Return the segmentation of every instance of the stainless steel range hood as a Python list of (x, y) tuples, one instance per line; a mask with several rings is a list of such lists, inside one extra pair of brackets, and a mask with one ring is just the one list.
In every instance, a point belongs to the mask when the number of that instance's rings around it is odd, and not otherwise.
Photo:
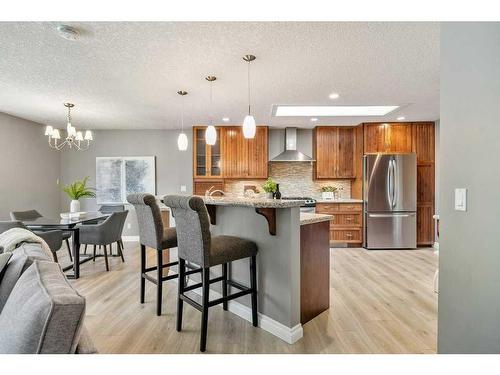
[(297, 127), (286, 127), (285, 130), (285, 151), (284, 151), (269, 161), (274, 162), (310, 162), (315, 160), (308, 156), (297, 150)]

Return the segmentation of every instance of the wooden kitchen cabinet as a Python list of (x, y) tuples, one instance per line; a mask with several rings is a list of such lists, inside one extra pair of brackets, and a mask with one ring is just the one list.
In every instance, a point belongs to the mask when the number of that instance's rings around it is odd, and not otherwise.
[(268, 127), (258, 126), (254, 139), (246, 139), (244, 138), (241, 126), (230, 126), (222, 128), (222, 160), (223, 178), (233, 179), (236, 178), (247, 178), (264, 179), (268, 177)]
[(193, 150), (193, 161), (194, 165), (193, 172), (193, 177), (196, 179), (201, 179), (208, 178), (210, 179), (222, 177), (221, 158), (221, 130), (218, 126), (216, 129), (217, 133), (217, 140), (215, 144), (211, 146), (206, 144), (205, 137), (205, 133), (206, 127), (193, 127), (193, 141), (194, 145)]
[(315, 179), (352, 179), (356, 177), (356, 135), (354, 127), (338, 127), (323, 126), (315, 128), (313, 149), (315, 161)]
[(326, 203), (316, 203), (316, 213), (331, 214), (333, 217), (330, 221), (330, 242), (345, 243), (356, 245), (360, 245), (362, 242), (362, 203)]
[(412, 125), (408, 123), (370, 123), (368, 124), (364, 124), (364, 153), (408, 153), (412, 152)]

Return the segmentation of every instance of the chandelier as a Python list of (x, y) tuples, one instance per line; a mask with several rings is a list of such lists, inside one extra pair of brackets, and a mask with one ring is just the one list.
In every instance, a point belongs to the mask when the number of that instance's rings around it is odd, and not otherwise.
[(93, 140), (93, 136), (91, 130), (86, 130), (84, 135), (81, 131), (77, 131), (75, 127), (71, 123), (71, 110), (75, 105), (71, 103), (64, 103), (64, 106), (68, 109), (67, 118), (67, 125), (66, 130), (67, 134), (65, 140), (61, 142), (61, 135), (59, 129), (53, 127), (49, 125), (47, 126), (45, 131), (45, 135), (48, 136), (49, 146), (54, 149), (58, 150), (62, 150), (66, 146), (73, 148), (79, 151), (84, 151), (88, 149), (91, 141)]

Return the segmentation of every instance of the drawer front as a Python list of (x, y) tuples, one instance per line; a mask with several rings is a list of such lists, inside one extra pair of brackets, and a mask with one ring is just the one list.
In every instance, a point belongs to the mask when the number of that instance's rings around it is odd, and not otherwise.
[(362, 212), (362, 204), (360, 203), (353, 203), (355, 204), (347, 203), (340, 203), (338, 209), (339, 211), (360, 212)]
[(330, 232), (330, 240), (332, 241), (343, 242), (361, 242), (361, 229), (331, 229)]
[(355, 213), (347, 214), (341, 213), (337, 213), (333, 216), (336, 218), (330, 222), (334, 225), (339, 226), (349, 226), (360, 227), (362, 224), (362, 214), (360, 213)]
[(323, 203), (317, 203), (316, 206), (316, 210), (315, 208), (316, 213), (323, 213), (327, 214), (332, 213), (332, 214), (338, 212), (339, 208), (339, 205), (337, 204)]

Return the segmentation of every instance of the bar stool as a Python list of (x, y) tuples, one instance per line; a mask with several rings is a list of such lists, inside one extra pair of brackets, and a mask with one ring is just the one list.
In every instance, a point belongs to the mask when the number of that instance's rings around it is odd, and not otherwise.
[[(171, 208), (176, 222), (178, 245), (179, 267), (177, 320), (176, 330), (180, 332), (182, 327), (183, 302), (186, 302), (198, 310), (202, 312), (201, 327), (200, 351), (204, 352), (206, 348), (208, 321), (208, 308), (223, 303), (223, 309), (227, 310), (227, 302), (251, 293), (252, 317), (253, 326), (257, 327), (258, 323), (257, 306), (256, 263), (257, 246), (254, 242), (238, 237), (222, 235), (211, 237), (209, 216), (205, 204), (200, 197), (192, 196), (192, 197), (169, 195), (164, 198), (165, 205)], [(229, 262), (250, 257), (250, 288), (228, 279), (227, 266)], [(190, 262), (202, 266), (202, 282), (189, 286), (185, 286), (186, 262)], [(209, 301), (210, 283), (222, 282), (223, 297)], [(202, 287), (202, 300), (201, 305), (183, 293)], [(222, 265), (222, 276), (210, 280), (210, 267)], [(226, 294), (228, 286), (234, 287), (240, 291), (230, 295)]]
[[(164, 229), (159, 207), (154, 196), (150, 194), (140, 193), (138, 194), (131, 194), (127, 196), (127, 201), (134, 206), (136, 212), (139, 230), (141, 253), (141, 274), (140, 297), (140, 303), (143, 304), (145, 299), (145, 281), (148, 280), (157, 286), (157, 315), (161, 316), (162, 300), (162, 282), (177, 278), (177, 274), (173, 275), (163, 276), (163, 268), (179, 265), (177, 260), (163, 265), (163, 250), (171, 248), (177, 247), (177, 237), (175, 228), (166, 228)], [(146, 262), (146, 246), (157, 250), (157, 267), (147, 267)], [(151, 277), (148, 273), (156, 270), (157, 274), (157, 278)]]

